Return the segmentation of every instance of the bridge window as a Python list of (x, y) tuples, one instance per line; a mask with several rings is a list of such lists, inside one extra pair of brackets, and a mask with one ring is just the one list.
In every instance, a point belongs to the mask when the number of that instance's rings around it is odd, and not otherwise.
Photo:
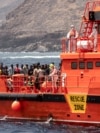
[(93, 62), (87, 62), (87, 69), (93, 69)]
[(100, 21), (100, 11), (89, 11), (89, 20), (92, 21)]
[(79, 62), (79, 69), (85, 69), (85, 62)]
[(97, 67), (100, 67), (100, 62), (99, 61), (95, 63), (96, 68)]
[[(78, 69), (78, 66), (79, 66), (79, 69), (85, 69), (86, 68), (86, 69), (93, 69), (93, 62), (87, 62), (87, 64), (86, 64), (86, 62), (83, 62), (83, 61), (79, 62), (79, 64), (77, 62), (71, 62), (71, 69)], [(96, 62), (96, 67), (100, 67), (100, 62)], [(86, 66), (86, 65), (88, 65)], [(86, 67), (87, 67), (87, 68)]]
[(73, 69), (77, 69), (77, 62), (72, 62), (71, 65), (72, 70)]

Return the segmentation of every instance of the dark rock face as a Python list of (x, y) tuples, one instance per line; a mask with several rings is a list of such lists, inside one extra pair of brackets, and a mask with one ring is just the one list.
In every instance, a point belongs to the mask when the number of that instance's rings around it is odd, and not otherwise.
[(6, 16), (6, 22), (1, 26), (0, 31), (0, 51), (8, 51), (12, 52), (17, 51), (15, 52), (26, 51), (60, 51), (61, 47), (61, 38), (65, 36), (66, 36), (67, 33), (71, 24), (74, 24), (77, 28), (79, 30), (80, 23), (81, 19), (81, 15), (82, 15), (86, 0), (38, 0), (25, 0), (20, 6)]

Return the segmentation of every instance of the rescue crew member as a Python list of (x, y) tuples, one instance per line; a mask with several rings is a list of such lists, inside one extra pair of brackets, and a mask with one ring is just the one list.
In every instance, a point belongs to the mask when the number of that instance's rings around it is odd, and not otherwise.
[(97, 25), (95, 25), (92, 32), (89, 37), (91, 38), (92, 36), (94, 40), (94, 44), (93, 51), (96, 52), (97, 52), (97, 37), (98, 33), (97, 29)]
[(78, 33), (75, 28), (74, 25), (71, 25), (71, 29), (67, 34), (67, 39), (69, 40), (68, 43), (68, 52), (75, 52), (76, 50), (76, 42), (78, 37)]

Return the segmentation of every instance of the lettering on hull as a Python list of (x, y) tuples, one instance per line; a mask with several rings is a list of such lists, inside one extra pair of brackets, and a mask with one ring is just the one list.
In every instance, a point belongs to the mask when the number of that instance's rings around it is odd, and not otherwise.
[(73, 114), (74, 113), (85, 113), (86, 107), (87, 95), (73, 94), (67, 94), (66, 97), (69, 104), (70, 108)]

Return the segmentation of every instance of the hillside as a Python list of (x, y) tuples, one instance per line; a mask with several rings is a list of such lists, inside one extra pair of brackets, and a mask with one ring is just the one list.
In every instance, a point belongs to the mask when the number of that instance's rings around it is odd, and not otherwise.
[(6, 16), (8, 13), (12, 11), (20, 5), (24, 0), (7, 0), (3, 1), (5, 0), (0, 0), (0, 27), (6, 20)]
[(81, 15), (82, 15), (86, 0), (45, 0), (47, 1), (41, 0), (25, 0), (22, 4), (14, 10), (7, 15), (6, 18), (6, 22), (1, 26), (0, 31), (0, 51), (26, 51), (56, 51), (60, 50), (61, 46), (60, 43), (61, 37), (65, 36), (68, 31), (71, 24), (73, 24), (79, 29), (78, 24), (80, 27)]

